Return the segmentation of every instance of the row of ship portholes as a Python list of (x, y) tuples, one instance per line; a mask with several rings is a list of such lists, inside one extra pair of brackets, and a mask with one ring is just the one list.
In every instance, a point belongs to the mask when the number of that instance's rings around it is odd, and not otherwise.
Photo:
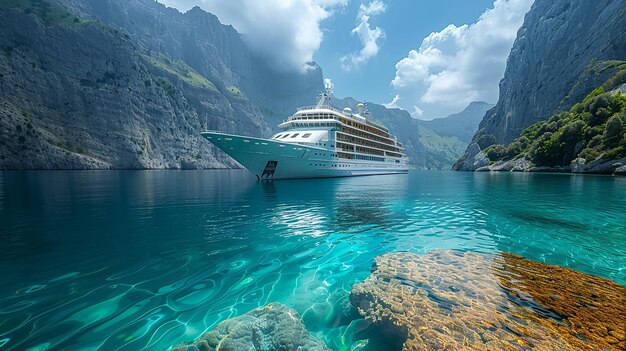
[[(387, 168), (390, 166), (384, 165), (366, 165), (368, 164), (362, 165), (344, 165), (340, 164), (338, 165), (334, 164), (330, 166), (333, 167), (338, 167), (342, 168), (347, 167), (359, 166), (362, 168), (367, 168), (382, 167)], [(329, 166), (326, 164), (314, 164), (310, 163), (309, 166)]]
[[(333, 164), (333, 165), (330, 166), (332, 167), (352, 167), (352, 165), (337, 165)], [(326, 164), (313, 164), (311, 163), (308, 165), (313, 166), (329, 166)], [(365, 166), (364, 164), (363, 166)]]

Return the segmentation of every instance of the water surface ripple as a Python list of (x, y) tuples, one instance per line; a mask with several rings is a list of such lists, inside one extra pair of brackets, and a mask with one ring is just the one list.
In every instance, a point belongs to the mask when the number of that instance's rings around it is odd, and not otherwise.
[(439, 248), (491, 253), (505, 250), (542, 262), (564, 266), (626, 284), (626, 178), (545, 174), (414, 172), (403, 175), (258, 183), (247, 171), (162, 171), (0, 172), (0, 298), (0, 349), (15, 350), (159, 350), (195, 338), (221, 321), (277, 300), (299, 311), (308, 329), (335, 350), (348, 350), (355, 339), (358, 317), (350, 317), (348, 297), (352, 285), (368, 277), (374, 257), (392, 251), (426, 253)]

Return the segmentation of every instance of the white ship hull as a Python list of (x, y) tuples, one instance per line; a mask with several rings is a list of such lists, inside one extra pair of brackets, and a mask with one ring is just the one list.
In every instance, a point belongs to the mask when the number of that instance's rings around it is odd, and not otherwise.
[(324, 148), (281, 142), (273, 140), (249, 137), (213, 132), (202, 132), (203, 136), (234, 159), (260, 179), (285, 179), (308, 178), (341, 177), (372, 175), (408, 173), (408, 165), (399, 163), (333, 158), (334, 151)]

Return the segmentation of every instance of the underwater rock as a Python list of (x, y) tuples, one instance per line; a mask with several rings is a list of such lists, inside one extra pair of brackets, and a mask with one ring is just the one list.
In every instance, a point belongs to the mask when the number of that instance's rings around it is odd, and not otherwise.
[(308, 333), (298, 313), (294, 310), (279, 303), (273, 303), (258, 308), (238, 317), (222, 321), (212, 330), (204, 334), (193, 343), (177, 345), (171, 351), (211, 351), (215, 350), (226, 351), (256, 350), (289, 351), (331, 351), (324, 343)]
[(351, 293), (351, 302), (365, 318), (373, 322), (382, 332), (406, 339), (402, 350), (512, 350), (525, 349), (548, 350), (564, 349), (587, 350), (626, 350), (626, 287), (606, 279), (593, 276), (569, 269), (537, 262), (506, 252), (490, 255), (449, 250), (437, 250), (424, 255), (401, 252), (383, 255), (376, 258), (371, 274), (365, 281), (354, 286)]

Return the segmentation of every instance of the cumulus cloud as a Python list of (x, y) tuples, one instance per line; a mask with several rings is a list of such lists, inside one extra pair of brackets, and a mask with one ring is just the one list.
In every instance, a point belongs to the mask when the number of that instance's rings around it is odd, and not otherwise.
[(409, 51), (408, 56), (397, 62), (395, 78), (391, 82), (395, 95), (391, 103), (412, 111), (412, 116), (440, 117), (460, 111), (471, 102), (479, 100), (491, 102), (496, 102), (498, 95), (498, 84), (504, 73), (507, 58), (519, 28), (523, 22), (524, 15), (529, 10), (533, 0), (495, 0), (492, 8), (485, 11), (474, 24), (456, 26), (451, 24), (439, 32), (434, 32), (425, 38), (418, 49)]
[(346, 55), (341, 57), (341, 65), (344, 70), (350, 70), (363, 64), (373, 57), (376, 56), (379, 50), (379, 41), (385, 38), (385, 31), (379, 27), (372, 28), (369, 22), (371, 17), (386, 12), (386, 6), (381, 0), (375, 0), (368, 4), (361, 4), (358, 11), (357, 18), (358, 23), (356, 27), (352, 29), (351, 34), (356, 35), (359, 39), (362, 45), (362, 49), (360, 51)]
[(242, 34), (249, 47), (258, 54), (267, 59), (277, 68), (305, 71), (309, 68), (314, 54), (319, 48), (323, 38), (323, 33), (321, 29), (321, 22), (332, 15), (334, 9), (345, 6), (349, 0), (267, 0), (261, 1), (251, 0), (161, 0), (165, 5), (174, 7), (182, 11), (188, 10), (194, 6), (198, 6), (216, 15), (222, 23), (232, 25)]
[(384, 103), (383, 106), (387, 108), (399, 108), (399, 106), (397, 104), (397, 103), (400, 98), (400, 96), (399, 95), (395, 95), (391, 102), (387, 103)]

